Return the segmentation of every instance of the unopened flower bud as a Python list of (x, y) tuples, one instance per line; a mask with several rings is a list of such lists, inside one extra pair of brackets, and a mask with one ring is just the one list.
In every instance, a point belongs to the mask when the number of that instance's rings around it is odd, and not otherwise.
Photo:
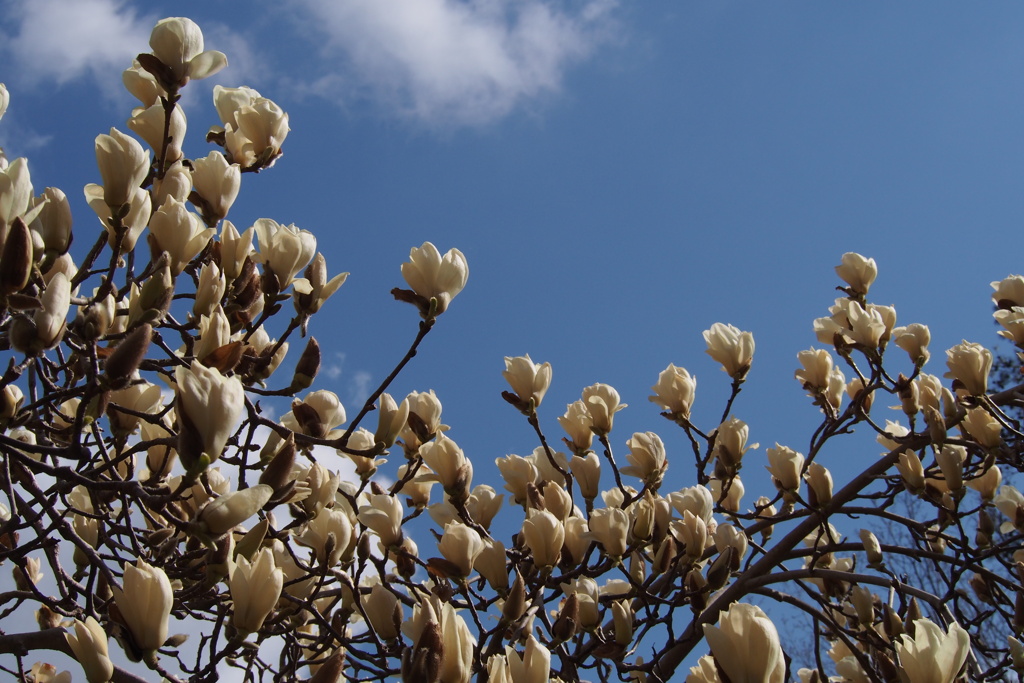
[(522, 615), (526, 608), (526, 601), (525, 584), (521, 575), (516, 570), (516, 577), (504, 603), (502, 614), (503, 619), (511, 622), (516, 620)]
[(33, 244), (31, 231), (20, 216), (14, 219), (7, 232), (0, 256), (0, 294), (9, 295), (22, 291), (28, 283), (34, 262), (33, 253)]
[(111, 383), (113, 388), (117, 388), (127, 382), (144, 359), (152, 338), (152, 325), (145, 323), (138, 327), (117, 345), (104, 364), (105, 375)]
[(883, 565), (883, 556), (881, 547), (877, 538), (872, 532), (866, 529), (861, 529), (859, 533), (864, 549), (868, 559), (868, 566), (873, 568), (880, 569)]
[(292, 392), (310, 387), (312, 383), (319, 371), (321, 363), (321, 353), (319, 345), (315, 338), (311, 337), (297, 363), (295, 369), (291, 385)]

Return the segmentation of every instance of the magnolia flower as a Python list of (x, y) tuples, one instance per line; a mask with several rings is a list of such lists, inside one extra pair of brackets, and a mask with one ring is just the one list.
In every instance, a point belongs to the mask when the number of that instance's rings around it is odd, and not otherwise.
[(190, 79), (203, 79), (216, 73), (227, 66), (227, 58), (223, 53), (216, 51), (204, 51), (204, 39), (201, 29), (190, 19), (182, 17), (171, 17), (158, 21), (151, 34), (149, 43), (154, 55), (170, 72), (171, 82), (165, 85), (180, 87), (187, 84)]
[(539, 475), (537, 467), (528, 459), (521, 456), (512, 454), (501, 458), (496, 458), (495, 462), (505, 482), (505, 489), (514, 495), (516, 504), (527, 504), (529, 491), (529, 485), (537, 482)]
[(281, 154), (281, 148), (289, 130), (289, 117), (276, 103), (266, 98), (258, 97), (251, 104), (243, 106), (235, 112), (235, 123), (226, 125), (226, 144), (233, 161), (247, 167), (255, 166), (270, 167)]
[[(400, 436), (405, 443), (406, 448), (414, 452), (419, 446), (433, 438), (435, 433), (445, 431), (449, 428), (440, 422), (442, 406), (434, 391), (430, 390), (429, 392), (411, 392), (405, 399), (409, 405), (410, 419), (400, 432)], [(418, 427), (412, 427), (414, 422)]]
[(931, 358), (927, 347), (931, 340), (929, 327), (922, 324), (915, 323), (907, 326), (894, 328), (892, 332), (892, 338), (896, 345), (908, 353), (912, 362), (919, 366), (923, 366)]
[(10, 343), (16, 349), (28, 355), (36, 355), (45, 350), (56, 346), (63, 337), (66, 327), (66, 320), (71, 301), (71, 280), (61, 271), (56, 274), (47, 286), (40, 299), (42, 306), (36, 310), (32, 317), (21, 315), (12, 319), (9, 331)]
[(369, 504), (359, 508), (358, 521), (376, 533), (383, 547), (400, 546), (403, 537), (402, 524), (404, 513), (404, 508), (400, 499), (396, 496), (385, 494), (374, 494), (369, 496)]
[(259, 92), (249, 87), (231, 88), (215, 86), (213, 93), (215, 107), (224, 126), (224, 145), (233, 162), (247, 168), (252, 167), (269, 168), (281, 154), (281, 147), (290, 129), (288, 115), (274, 102), (261, 96)]
[(612, 429), (615, 414), (629, 405), (621, 404), (618, 392), (610, 385), (598, 383), (584, 388), (582, 392), (582, 400), (590, 419), (590, 429), (599, 436), (607, 435)]
[(988, 502), (992, 501), (1002, 481), (1002, 475), (998, 465), (993, 464), (981, 474), (967, 481), (967, 485), (979, 493), (983, 501)]
[(484, 549), (484, 541), (475, 530), (465, 524), (456, 521), (448, 524), (438, 544), (439, 549), (444, 558), (457, 567), (461, 578), (468, 577), (477, 558)]
[(707, 348), (706, 352), (716, 361), (722, 364), (724, 371), (735, 380), (742, 380), (750, 369), (755, 347), (753, 335), (749, 332), (741, 332), (736, 326), (720, 323), (714, 323), (711, 328), (703, 333)]
[[(116, 406), (122, 407), (135, 413), (155, 413), (163, 408), (161, 387), (147, 382), (143, 381), (138, 383), (134, 383), (123, 389), (111, 392), (110, 403)], [(134, 433), (139, 426), (140, 418), (130, 413), (108, 408), (108, 413), (112, 430), (117, 434), (123, 437)]]
[(323, 438), (337, 427), (346, 422), (347, 418), (345, 409), (337, 395), (333, 392), (326, 390), (318, 390), (310, 393), (301, 401), (293, 400), (291, 413), (285, 415), (282, 419), (282, 423), (290, 429), (319, 438)]
[(472, 464), (455, 442), (440, 433), (435, 440), (421, 446), (419, 452), (425, 464), (432, 470), (433, 474), (426, 475), (430, 480), (439, 482), (449, 495), (464, 500), (468, 495), (473, 473)]
[(635, 433), (626, 443), (630, 450), (626, 457), (630, 465), (621, 469), (621, 474), (638, 477), (647, 484), (656, 488), (660, 483), (663, 475), (668, 466), (664, 444), (659, 436), (653, 432)]
[(749, 428), (747, 424), (737, 418), (733, 417), (720, 425), (715, 431), (713, 453), (720, 464), (730, 472), (738, 471), (743, 456), (747, 450), (757, 448), (759, 444), (747, 445)]
[(375, 444), (379, 444), (384, 448), (390, 448), (394, 443), (400, 432), (407, 424), (410, 408), (408, 399), (404, 399), (399, 405), (389, 393), (382, 393), (379, 399), (378, 410), (378, 425), (374, 436)]
[(211, 228), (204, 229), (200, 220), (194, 213), (190, 212), (184, 204), (172, 197), (168, 197), (165, 202), (152, 216), (150, 223), (150, 229), (158, 250), (168, 252), (173, 275), (178, 275), (191, 260), (202, 251), (215, 233), (215, 229)]
[(992, 296), (993, 300), (999, 308), (1007, 308), (1024, 306), (1024, 277), (1017, 275), (1011, 275), (1001, 281), (995, 281), (991, 283), (994, 292)]
[(505, 546), (501, 541), (490, 538), (483, 538), (483, 548), (476, 558), (473, 567), (480, 575), (484, 577), (492, 588), (500, 593), (504, 594), (508, 588), (508, 559)]
[(537, 511), (524, 521), (522, 528), (523, 539), (533, 556), (534, 565), (542, 568), (552, 567), (559, 562), (562, 547), (565, 540), (565, 529), (560, 521), (548, 511)]
[(569, 465), (584, 498), (592, 501), (598, 495), (600, 484), (600, 460), (596, 453), (590, 452), (583, 456), (575, 456), (570, 460)]
[(711, 491), (703, 486), (697, 485), (669, 494), (669, 501), (681, 517), (687, 510), (707, 523), (711, 521), (713, 513), (715, 499)]
[(534, 363), (528, 354), (520, 357), (504, 357), (506, 368), (502, 374), (511, 387), (518, 401), (515, 405), (526, 414), (532, 414), (540, 404), (551, 383), (552, 373), (551, 364), (546, 362), (542, 364)]
[(144, 652), (152, 651), (162, 646), (168, 637), (169, 617), (173, 602), (173, 592), (169, 579), (162, 569), (154, 567), (139, 559), (135, 566), (124, 563), (123, 588), (114, 585), (110, 586), (119, 611), (132, 636), (135, 645)]
[(951, 623), (945, 634), (939, 626), (927, 619), (916, 619), (914, 623), (914, 638), (904, 633), (894, 642), (904, 679), (909, 683), (953, 683), (966, 660), (970, 650), (970, 641), (969, 634), (955, 622)]
[(290, 284), (297, 273), (311, 261), (316, 251), (316, 238), (308, 230), (301, 230), (293, 225), (284, 226), (270, 219), (263, 218), (256, 221), (253, 226), (259, 245), (259, 259), (277, 278), (279, 284), (282, 289)]
[[(34, 217), (26, 214), (31, 206), (33, 190), (26, 158), (18, 158), (7, 167), (0, 170), (0, 229), (5, 231), (15, 218), (21, 216), (26, 223), (33, 222)], [(37, 207), (36, 211), (42, 211), (41, 207)], [(0, 240), (0, 247), (2, 247), (2, 240)]]
[(696, 378), (690, 375), (686, 369), (671, 364), (660, 373), (656, 384), (650, 388), (656, 393), (649, 397), (650, 401), (660, 406), (674, 417), (689, 418), (691, 409), (695, 398)]
[(735, 603), (719, 616), (718, 626), (704, 626), (704, 634), (715, 660), (732, 683), (782, 683), (785, 679), (786, 664), (776, 628), (763, 610), (753, 605), (742, 603)]
[(557, 418), (560, 425), (569, 437), (567, 442), (577, 456), (583, 456), (591, 448), (594, 432), (592, 428), (593, 422), (586, 404), (583, 400), (578, 400), (568, 405), (564, 415)]
[(682, 512), (682, 519), (673, 521), (672, 526), (673, 535), (681, 546), (680, 551), (685, 559), (691, 563), (699, 562), (702, 558), (709, 541), (709, 533), (707, 524), (702, 518), (694, 514), (689, 509)]
[(195, 191), (201, 200), (199, 208), (208, 225), (212, 225), (225, 217), (238, 195), (241, 181), (241, 172), (238, 164), (229, 164), (223, 155), (218, 151), (212, 151), (209, 155), (192, 161), (192, 180)]
[(739, 476), (737, 475), (728, 480), (712, 479), (710, 482), (711, 491), (714, 498), (725, 509), (732, 512), (738, 512), (740, 503), (745, 492), (745, 488)]
[(143, 149), (142, 145), (133, 138), (111, 127), (109, 135), (101, 134), (95, 140), (96, 157), (103, 183), (103, 200), (113, 213), (117, 213), (124, 204), (128, 203), (147, 175), (150, 167), (149, 153)]
[(109, 221), (112, 217), (112, 211), (104, 199), (104, 187), (94, 184), (87, 184), (84, 189), (84, 195), (87, 202), (97, 215), (108, 235), (108, 245), (113, 249), (120, 247), (120, 253), (125, 254), (132, 251), (135, 247), (139, 237), (147, 225), (151, 215), (152, 203), (150, 193), (143, 188), (139, 187), (132, 189), (129, 198), (129, 207), (127, 215), (121, 221), (124, 228), (123, 235), (118, 243), (118, 232), (110, 225)]
[(625, 552), (627, 544), (627, 536), (630, 525), (629, 514), (619, 508), (603, 508), (592, 511), (589, 521), (590, 536), (601, 545), (607, 555), (614, 558), (621, 558)]
[(254, 486), (220, 496), (209, 502), (198, 512), (197, 521), (201, 530), (214, 538), (226, 533), (252, 516), (265, 506), (273, 495), (274, 488), (265, 484), (259, 484)]
[(178, 161), (182, 156), (181, 144), (187, 130), (187, 121), (183, 109), (177, 105), (172, 109), (169, 127), (165, 137), (166, 113), (164, 106), (160, 103), (155, 103), (147, 108), (137, 109), (127, 123), (128, 127), (148, 144), (157, 155), (161, 154), (164, 150), (164, 144), (166, 139), (166, 156), (162, 160), (168, 163)]
[(393, 592), (383, 585), (378, 583), (373, 585), (368, 593), (362, 593), (360, 601), (367, 620), (378, 637), (385, 641), (393, 640), (399, 636), (399, 630), (404, 618), (402, 606), (398, 598)]
[(143, 68), (137, 59), (133, 59), (133, 65), (122, 73), (122, 81), (127, 91), (141, 101), (142, 107), (149, 107), (158, 102), (161, 96), (166, 96), (166, 92), (153, 75)]
[(278, 601), (282, 592), (284, 577), (282, 569), (276, 566), (273, 551), (269, 548), (262, 548), (251, 562), (239, 553), (235, 560), (235, 565), (230, 575), (229, 588), (233, 604), (233, 613), (232, 622), (239, 631), (246, 633), (258, 632)]
[[(196, 287), (196, 296), (192, 311), (197, 318), (211, 315), (215, 307), (219, 306), (226, 292), (227, 283), (224, 274), (215, 262), (205, 262), (200, 270), (198, 283)], [(258, 331), (262, 331), (265, 337), (266, 333), (261, 326)]]
[(877, 277), (877, 265), (873, 258), (868, 258), (853, 252), (843, 254), (841, 265), (835, 267), (836, 274), (849, 285), (851, 293), (862, 296), (866, 295), (871, 285)]
[(231, 221), (224, 220), (222, 224), (220, 240), (221, 246), (221, 266), (227, 279), (232, 281), (241, 274), (243, 265), (252, 250), (252, 242), (255, 232), (252, 226), (240, 234)]
[(166, 167), (163, 177), (154, 178), (151, 189), (152, 205), (158, 207), (162, 206), (170, 196), (182, 203), (188, 201), (193, 188), (192, 174), (190, 168), (178, 160)]
[(919, 457), (916, 452), (908, 449), (899, 454), (896, 466), (901, 475), (905, 488), (912, 493), (917, 494), (922, 492), (925, 487), (925, 481), (923, 467)]
[(539, 643), (531, 632), (527, 638), (522, 656), (511, 646), (506, 646), (506, 657), (511, 683), (547, 683), (550, 679), (550, 650)]
[(311, 315), (317, 313), (323, 305), (346, 281), (349, 273), (341, 273), (335, 276), (328, 281), (326, 275), (326, 261), (321, 253), (317, 253), (305, 271), (305, 278), (298, 278), (293, 281), (294, 297), (294, 304), (297, 311)]
[(825, 350), (810, 349), (797, 353), (798, 359), (804, 368), (795, 371), (795, 376), (802, 384), (808, 395), (816, 399), (815, 403), (822, 406), (824, 412), (827, 405), (833, 414), (838, 413), (841, 404), (842, 394), (846, 388), (845, 378), (842, 372), (838, 367), (834, 367), (831, 355)]
[(963, 446), (946, 444), (935, 454), (936, 460), (944, 477), (946, 488), (950, 491), (957, 491), (963, 488), (963, 473), (964, 463), (967, 457), (967, 451)]
[(108, 655), (108, 638), (102, 627), (93, 617), (89, 616), (85, 622), (75, 619), (75, 634), (65, 633), (65, 637), (76, 659), (82, 665), (88, 683), (107, 683), (113, 675), (114, 667)]
[(869, 530), (865, 529), (861, 529), (859, 533), (870, 567), (881, 567), (883, 560), (883, 553), (879, 542), (876, 536)]
[(220, 457), (230, 437), (234, 432), (245, 408), (245, 396), (243, 386), (237, 377), (225, 377), (217, 370), (208, 368), (194, 360), (189, 368), (178, 367), (175, 371), (176, 387), (176, 406), (180, 427), (178, 451), (186, 465), (190, 467), (204, 454), (212, 461)]
[(41, 206), (41, 210), (35, 219), (29, 225), (35, 235), (35, 239), (43, 243), (37, 246), (37, 250), (54, 256), (66, 253), (71, 244), (72, 232), (72, 215), (70, 205), (64, 192), (58, 188), (47, 187), (42, 194), (33, 200), (33, 206)]
[(980, 344), (965, 341), (946, 351), (949, 372), (945, 373), (945, 377), (955, 379), (954, 388), (961, 388), (972, 396), (980, 396), (986, 394), (988, 377), (992, 363), (992, 353)]
[(4, 83), (0, 83), (0, 119), (2, 119), (7, 110), (9, 103), (9, 93)]
[(305, 524), (301, 532), (296, 538), (296, 542), (313, 550), (319, 563), (328, 567), (332, 567), (338, 563), (345, 554), (352, 540), (352, 525), (347, 515), (343, 512), (331, 509), (323, 509), (311, 520)]
[(823, 506), (830, 502), (832, 496), (833, 486), (833, 481), (830, 473), (828, 469), (819, 463), (815, 462), (807, 466), (807, 471), (804, 477), (808, 484), (810, 502), (812, 506), (819, 507)]
[(686, 679), (686, 683), (721, 683), (721, 679), (718, 674), (716, 667), (714, 658), (708, 654), (700, 658), (695, 666), (690, 667), (690, 673)]
[(799, 491), (804, 461), (804, 456), (790, 448), (776, 444), (775, 448), (765, 449), (769, 464), (767, 468), (772, 475), (775, 483), (782, 491), (795, 492)]
[(430, 242), (425, 242), (418, 248), (410, 249), (410, 261), (402, 264), (401, 269), (403, 277), (415, 294), (426, 302), (420, 305), (422, 315), (426, 318), (432, 317), (446, 311), (452, 299), (460, 293), (467, 283), (469, 271), (467, 260), (460, 250), (452, 248), (442, 257), (436, 247)]
[(851, 302), (846, 311), (848, 322), (848, 330), (847, 335), (853, 343), (869, 348), (875, 348), (879, 346), (888, 329), (882, 309), (872, 306), (864, 307), (858, 302)]

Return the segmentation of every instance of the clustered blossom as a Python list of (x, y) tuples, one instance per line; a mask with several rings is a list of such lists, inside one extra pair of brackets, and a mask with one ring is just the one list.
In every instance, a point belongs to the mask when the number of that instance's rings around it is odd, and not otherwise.
[[(279, 106), (250, 88), (213, 88), (220, 125), (207, 138), (223, 150), (185, 159), (187, 125), (179, 90), (227, 65), (190, 19), (160, 20), (145, 53), (123, 74), (125, 86), (140, 102), (127, 124), (151, 149), (116, 128), (95, 140), (100, 183), (85, 187), (85, 197), (103, 226), (82, 268), (71, 259), (72, 207), (57, 187), (35, 194), (25, 159), (0, 163), (0, 329), (14, 356), (0, 382), (0, 422), (6, 477), (0, 499), (0, 561), (7, 561), (18, 605), (36, 603), (39, 634), (10, 641), (70, 651), (90, 683), (126, 678), (115, 664), (126, 655), (163, 676), (214, 680), (235, 667), (249, 677), (330, 682), (384, 678), (441, 683), (566, 683), (586, 675), (636, 681), (673, 679), (682, 660), (694, 663), (686, 680), (781, 683), (803, 644), (781, 636), (772, 621), (775, 600), (805, 608), (822, 640), (815, 667), (794, 672), (802, 682), (822, 678), (941, 683), (1024, 670), (1024, 647), (1014, 638), (970, 652), (977, 624), (1017, 633), (1021, 552), (1012, 544), (1024, 527), (1024, 495), (1002, 474), (1019, 462), (1018, 391), (988, 394), (993, 353), (969, 341), (948, 349), (945, 378), (926, 372), (931, 334), (925, 324), (896, 325), (896, 310), (867, 300), (878, 272), (875, 260), (850, 252), (836, 268), (843, 295), (813, 327), (820, 347), (798, 352), (795, 378), (825, 415), (802, 453), (778, 443), (761, 457), (737, 406), (755, 351), (753, 334), (719, 322), (703, 333), (708, 355), (728, 376), (724, 413), (695, 411), (696, 377), (673, 363), (660, 372), (649, 397), (677, 434), (642, 431), (611, 439), (624, 397), (609, 384), (591, 384), (559, 414), (549, 411), (553, 368), (526, 355), (505, 358), (503, 398), (520, 413), (535, 440), (524, 450), (494, 458), (501, 481), (473, 482), (485, 450), (442, 423), (442, 403), (433, 389), (394, 396), (396, 377), (469, 280), (466, 255), (425, 242), (411, 251), (394, 298), (417, 306), (416, 339), (392, 373), (348, 411), (336, 391), (313, 387), (324, 356), (312, 337), (294, 363), (283, 363), (288, 351), (346, 281), (348, 273), (330, 274), (311, 232), (263, 217), (241, 232), (228, 219), (245, 173), (267, 170), (280, 158), (290, 119)], [(992, 284), (1001, 336), (1024, 349), (1024, 278), (1014, 275)], [(857, 430), (874, 432), (884, 452), (867, 454), (858, 488), (834, 479), (845, 456), (831, 440)], [(918, 498), (907, 519), (915, 544), (879, 540), (869, 527), (898, 518), (900, 499)], [(200, 647), (185, 646), (170, 629), (182, 619), (203, 629)], [(35, 681), (68, 679), (51, 665), (18, 662)], [(874, 397), (894, 403), (899, 421), (868, 417)], [(915, 586), (907, 562), (947, 573)], [(770, 473), (769, 496), (761, 477), (739, 478), (743, 464)], [(683, 611), (695, 620), (685, 632), (665, 629)], [(843, 522), (855, 516), (862, 527), (854, 537)], [(0, 118), (9, 97), (0, 84)]]

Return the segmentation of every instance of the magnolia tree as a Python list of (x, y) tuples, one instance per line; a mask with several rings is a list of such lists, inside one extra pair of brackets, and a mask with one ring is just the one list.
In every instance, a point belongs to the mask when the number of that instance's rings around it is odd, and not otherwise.
[[(397, 398), (385, 393), (468, 281), (468, 262), (456, 248), (443, 255), (429, 242), (412, 250), (394, 298), (414, 305), (420, 318), (409, 350), (351, 420), (334, 392), (311, 389), (320, 363), (320, 349), (305, 329), (346, 275), (330, 276), (312, 233), (264, 218), (242, 231), (226, 219), (244, 175), (273, 167), (288, 132), (288, 116), (250, 87), (213, 89), (220, 122), (205, 137), (215, 149), (203, 158), (184, 159), (181, 88), (224, 67), (225, 55), (203, 49), (202, 33), (189, 19), (159, 21), (145, 53), (123, 74), (126, 88), (141, 101), (127, 124), (139, 139), (116, 129), (95, 138), (100, 183), (83, 188), (102, 228), (79, 265), (70, 258), (71, 214), (65, 194), (54, 187), (35, 195), (25, 159), (3, 162), (0, 177), (0, 324), (9, 361), (0, 381), (0, 558), (14, 585), (1, 595), (3, 669), (24, 680), (215, 680), (236, 668), (239, 680), (268, 680), (538, 683), (546, 680), (771, 682), (1004, 680), (1024, 671), (1024, 595), (1019, 532), (1024, 529), (1024, 496), (1000, 478), (1021, 466), (1021, 426), (1005, 412), (1024, 403), (1020, 387), (990, 392), (991, 352), (967, 341), (947, 351), (944, 375), (929, 374), (929, 329), (922, 324), (895, 327), (896, 310), (867, 301), (876, 263), (855, 253), (842, 256), (840, 299), (814, 326), (820, 347), (798, 352), (797, 379), (823, 415), (803, 453), (778, 444), (752, 465), (747, 425), (733, 413), (755, 352), (752, 334), (721, 323), (704, 332), (708, 352), (732, 381), (718, 425), (690, 421), (697, 383), (685, 369), (670, 365), (657, 379), (650, 399), (690, 446), (670, 459), (675, 468), (692, 468), (689, 487), (668, 492), (661, 484), (670, 460), (654, 431), (611, 438), (621, 398), (608, 384), (588, 386), (557, 420), (541, 410), (553, 369), (528, 357), (506, 358), (507, 400), (537, 434), (529, 455), (498, 458), (499, 482), (474, 481), (474, 461), (449, 437), (433, 390)], [(818, 457), (855, 428), (876, 433), (884, 453), (839, 485)], [(1024, 348), (1024, 277), (994, 283), (995, 316), (1006, 337)], [(775, 490), (747, 493), (739, 473), (742, 465), (769, 468)], [(901, 543), (881, 544), (871, 530), (897, 525), (908, 530)], [(350, 459), (356, 480), (343, 481), (322, 453)], [(58, 675), (46, 651), (64, 651), (80, 666)], [(769, 614), (813, 627), (781, 638)], [(288, 397), (292, 410), (276, 421), (260, 405)], [(901, 407), (902, 421), (877, 421), (871, 407)], [(293, 346), (303, 346), (288, 375), (277, 370)], [(34, 612), (38, 628), (16, 615)]]

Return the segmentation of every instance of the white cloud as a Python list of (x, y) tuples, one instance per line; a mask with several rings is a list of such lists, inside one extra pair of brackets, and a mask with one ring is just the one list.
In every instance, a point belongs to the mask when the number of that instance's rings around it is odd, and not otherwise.
[(52, 80), (60, 84), (84, 77), (95, 78), (99, 84), (120, 83), (119, 75), (139, 52), (148, 49), (148, 39), (156, 15), (140, 14), (122, 0), (34, 0), (7, 6), (8, 20), (17, 29), (7, 39), (6, 52), (15, 61), (22, 76), (29, 80)]
[[(17, 67), (17, 74), (27, 82), (55, 82), (60, 86), (86, 77), (110, 99), (134, 102), (122, 86), (121, 74), (139, 53), (149, 51), (149, 38), (153, 27), (161, 15), (154, 13), (140, 13), (135, 5), (125, 0), (33, 0), (5, 4), (8, 13), (4, 20), (8, 27), (5, 46), (0, 47), (0, 55), (5, 54)], [(208, 82), (201, 81), (184, 90), (183, 105), (193, 104), (198, 97), (208, 101), (215, 82), (230, 85), (248, 84), (262, 71), (261, 61), (251, 48), (251, 42), (224, 23), (206, 21), (202, 27), (207, 49), (217, 49), (228, 54), (229, 66)]]
[(317, 81), (321, 94), (345, 99), (366, 94), (409, 115), (434, 124), (480, 124), (499, 118), (523, 103), (559, 89), (566, 68), (590, 55), (596, 46), (610, 37), (611, 14), (618, 0), (580, 0), (570, 3), (560, 0), (294, 0), (311, 13), (318, 29), (326, 33), (324, 64), (331, 64), (338, 71)]

